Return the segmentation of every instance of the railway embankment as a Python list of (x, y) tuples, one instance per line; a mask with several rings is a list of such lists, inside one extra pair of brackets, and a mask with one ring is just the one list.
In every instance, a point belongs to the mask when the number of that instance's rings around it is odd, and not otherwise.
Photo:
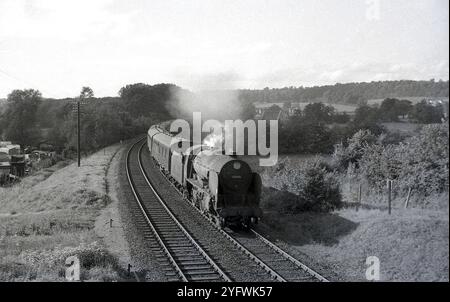
[[(118, 144), (106, 148), (88, 157), (82, 159), (81, 167), (77, 167), (76, 163), (63, 167), (57, 166), (46, 169), (26, 178), (20, 183), (8, 188), (0, 188), (0, 281), (66, 281), (67, 266), (66, 261), (69, 256), (76, 256), (80, 263), (80, 280), (105, 281), (123, 280), (129, 278), (124, 266), (127, 261), (127, 247), (120, 228), (120, 218), (117, 214), (117, 199), (115, 193), (116, 184), (113, 176), (116, 171), (122, 146)], [(110, 227), (110, 219), (113, 219), (113, 228)]]
[(266, 212), (261, 227), (266, 235), (298, 259), (312, 263), (317, 263), (316, 268), (321, 267), (338, 275), (331, 280), (348, 281), (367, 281), (366, 274), (371, 272), (374, 263), (373, 258), (378, 260), (379, 275), (380, 281), (449, 281), (448, 263), (449, 235), (449, 220), (448, 212), (422, 209), (394, 209), (390, 216), (387, 211), (375, 209), (363, 209), (347, 208), (329, 213), (303, 213), (287, 215), (282, 215), (272, 212)]

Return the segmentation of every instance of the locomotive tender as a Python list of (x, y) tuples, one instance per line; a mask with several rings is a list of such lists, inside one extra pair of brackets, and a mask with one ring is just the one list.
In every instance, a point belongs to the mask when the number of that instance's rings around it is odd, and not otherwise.
[(262, 184), (259, 174), (253, 172), (247, 163), (233, 156), (226, 155), (205, 145), (194, 145), (191, 141), (172, 135), (158, 125), (154, 125), (148, 130), (147, 143), (151, 156), (160, 168), (194, 205), (211, 218), (220, 226), (241, 226), (248, 227), (257, 223), (262, 213), (259, 204)]

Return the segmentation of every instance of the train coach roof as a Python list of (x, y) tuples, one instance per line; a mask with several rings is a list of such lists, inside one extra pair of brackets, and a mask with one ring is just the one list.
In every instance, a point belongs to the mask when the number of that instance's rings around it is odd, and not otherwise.
[(162, 129), (158, 127), (153, 126), (149, 129), (148, 134), (149, 136), (153, 137), (153, 139), (159, 143), (164, 145), (165, 146), (171, 146), (178, 143), (179, 142), (189, 142), (189, 141), (181, 137), (176, 136), (172, 136)]

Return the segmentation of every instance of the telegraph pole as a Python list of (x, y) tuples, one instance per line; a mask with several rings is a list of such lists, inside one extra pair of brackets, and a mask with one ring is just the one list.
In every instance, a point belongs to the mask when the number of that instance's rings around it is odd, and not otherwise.
[(80, 150), (81, 152), (80, 145), (80, 102), (78, 99), (77, 104), (77, 153), (78, 167), (80, 167), (81, 157)]

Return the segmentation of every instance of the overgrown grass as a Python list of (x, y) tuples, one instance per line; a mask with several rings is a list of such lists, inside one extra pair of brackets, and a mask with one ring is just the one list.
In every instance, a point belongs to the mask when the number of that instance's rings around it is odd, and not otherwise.
[(100, 210), (110, 202), (106, 194), (105, 173), (112, 157), (120, 146), (113, 146), (99, 152), (83, 160), (80, 169), (74, 164), (65, 167), (63, 162), (51, 167), (43, 169), (26, 178), (20, 183), (11, 187), (0, 189), (0, 281), (65, 281), (65, 261), (67, 257), (75, 255), (80, 259), (82, 280), (112, 281), (122, 279), (126, 277), (116, 258), (110, 254), (98, 243), (98, 239), (93, 231), (95, 220)]
[(297, 184), (297, 178), (289, 174), (277, 175), (284, 168), (279, 166), (287, 164), (290, 169), (297, 169), (301, 174), (305, 162), (313, 158), (292, 158), (287, 162), (281, 159), (278, 166), (271, 168), (276, 172), (266, 172), (270, 169), (263, 170), (263, 185), (276, 188), (265, 188), (262, 196), (261, 205), (264, 210), (261, 229), (273, 238), (281, 240), (280, 244), (284, 245), (294, 253), (307, 254), (318, 262), (330, 267), (345, 280), (358, 281), (365, 281), (366, 257), (377, 256), (381, 262), (381, 281), (449, 281), (448, 267), (449, 253), (448, 193), (433, 194), (426, 197), (412, 192), (407, 209), (404, 209), (406, 195), (394, 189), (392, 196), (392, 215), (387, 214), (387, 194), (368, 190), (366, 186), (362, 185), (362, 205), (358, 207), (359, 193), (359, 183), (346, 178), (339, 178), (341, 190), (346, 207), (327, 213), (316, 213), (308, 211), (293, 211), (299, 204), (299, 197), (294, 190)]

